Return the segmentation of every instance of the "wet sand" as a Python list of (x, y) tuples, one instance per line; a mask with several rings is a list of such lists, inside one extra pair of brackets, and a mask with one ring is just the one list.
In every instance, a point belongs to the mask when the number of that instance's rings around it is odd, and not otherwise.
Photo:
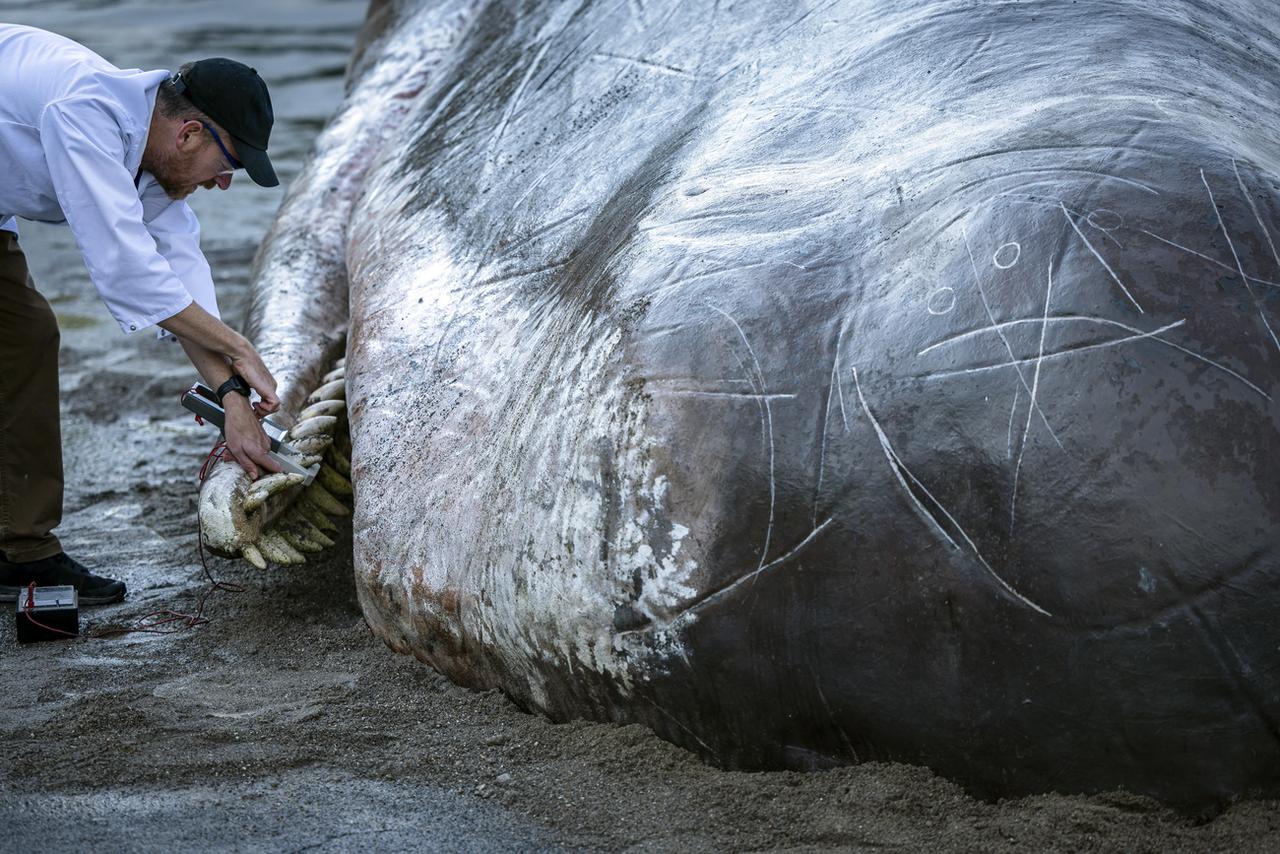
[[(644, 730), (581, 722), (559, 725), (522, 713), (497, 692), (477, 694), (452, 685), (415, 660), (391, 653), (366, 628), (355, 600), (347, 538), (325, 562), (265, 572), (211, 557), (207, 565), (217, 578), (244, 586), (244, 593), (214, 592), (205, 606), (209, 624), (173, 635), (92, 636), (162, 608), (191, 612), (207, 586), (196, 547), (196, 474), (214, 436), (182, 412), (176, 399), (195, 377), (178, 348), (142, 334), (125, 339), (97, 303), (67, 229), (23, 224), (23, 241), (42, 291), (53, 301), (62, 325), (63, 440), (67, 458), (66, 516), (60, 531), (68, 552), (130, 584), (130, 598), (122, 605), (85, 610), (80, 640), (18, 647), (11, 618), (0, 620), (0, 783), (5, 849), (169, 851), (181, 843), (202, 850), (706, 850), (927, 848), (935, 850), (1270, 851), (1280, 846), (1280, 813), (1275, 802), (1242, 802), (1209, 821), (1174, 814), (1147, 800), (1120, 793), (1090, 797), (1047, 796), (995, 803), (979, 802), (924, 769), (878, 763), (811, 774), (722, 772)], [(227, 55), (256, 62), (275, 86), (281, 178), (296, 174), (307, 145), (338, 98), (342, 61), (364, 7), (358, 2), (270, 4), (268, 20), (252, 32), (219, 25), (245, 19), (252, 3), (192, 3), (173, 8), (139, 0), (92, 9), (69, 0), (6, 9), (6, 19), (42, 24), (84, 40), (118, 63), (154, 67), (197, 55)], [(238, 182), (228, 194), (200, 193), (196, 200), (225, 315), (233, 324), (244, 316), (250, 259), (281, 197)]]

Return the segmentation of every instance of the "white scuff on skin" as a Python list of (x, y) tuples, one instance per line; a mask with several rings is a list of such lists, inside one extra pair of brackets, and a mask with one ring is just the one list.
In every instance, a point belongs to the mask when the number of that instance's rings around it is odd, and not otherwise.
[[(362, 413), (352, 462), (362, 490), (357, 509), (355, 546), (358, 578), (368, 566), (417, 566), (392, 581), (416, 614), (365, 609), (381, 633), (405, 637), (416, 647), (426, 646), (417, 618), (427, 616), (437, 633), (484, 649), (510, 678), (520, 679), (531, 703), (546, 709), (546, 672), (595, 672), (625, 694), (646, 664), (684, 655), (677, 633), (664, 624), (695, 596), (692, 580), (699, 564), (688, 553), (688, 527), (669, 517), (670, 488), (659, 448), (646, 432), (648, 400), (626, 388), (618, 362), (624, 334), (592, 315), (551, 322), (534, 341), (513, 331), (528, 327), (523, 319), (492, 310), (491, 300), (503, 300), (501, 290), (467, 290), (461, 276), (421, 277), (421, 270), (436, 266), (421, 258), (404, 273), (414, 278), (412, 309), (441, 336), (428, 347), (411, 352), (373, 334), (360, 337), (352, 361), (402, 364), (424, 352), (446, 354), (428, 367), (440, 379), (422, 391), (422, 422), (407, 423), (403, 409), (387, 405), (400, 391), (384, 373), (355, 371), (351, 405)], [(622, 605), (651, 621), (652, 630), (620, 633), (613, 620)], [(449, 591), (461, 591), (463, 599), (456, 613), (424, 605)], [(432, 512), (406, 519), (396, 497), (411, 494)], [(553, 360), (556, 380), (529, 387), (527, 378), (540, 375), (543, 359)], [(434, 437), (429, 461), (410, 446), (424, 432)], [(544, 431), (542, 421), (553, 414), (565, 427), (557, 431)], [(450, 329), (447, 317), (471, 317), (465, 328)], [(390, 323), (393, 312), (371, 314)], [(477, 448), (475, 435), (493, 437)], [(493, 378), (476, 388), (476, 378)]]
[[(572, 472), (572, 497), (560, 493), (552, 505), (553, 523), (541, 527), (534, 517), (527, 528), (531, 541), (510, 571), (488, 573), (484, 582), (494, 605), (484, 610), (485, 634), (503, 644), (515, 643), (528, 661), (540, 659), (570, 670), (588, 669), (610, 677), (621, 688), (630, 688), (639, 656), (683, 655), (672, 637), (656, 650), (652, 638), (619, 634), (613, 620), (619, 605), (629, 605), (657, 625), (696, 594), (689, 582), (697, 563), (678, 556), (689, 529), (667, 518), (668, 481), (660, 471), (652, 440), (644, 433), (645, 404), (632, 398), (626, 450), (616, 449), (617, 411), (628, 406), (621, 384), (612, 379), (609, 393), (599, 395), (584, 387), (556, 390), (562, 411), (580, 410), (583, 416), (578, 430), (566, 430), (544, 459), (549, 472), (561, 467)], [(574, 375), (591, 385), (613, 374), (609, 367), (622, 335), (616, 331), (587, 345)], [(597, 442), (607, 443), (618, 468), (611, 479), (603, 470)], [(601, 538), (608, 536), (607, 557), (601, 557)], [(617, 530), (610, 533), (608, 517), (617, 516)], [(588, 326), (579, 331), (590, 342), (593, 333)], [(616, 484), (611, 495), (606, 484), (611, 480)], [(639, 590), (634, 589), (634, 578), (642, 580)]]

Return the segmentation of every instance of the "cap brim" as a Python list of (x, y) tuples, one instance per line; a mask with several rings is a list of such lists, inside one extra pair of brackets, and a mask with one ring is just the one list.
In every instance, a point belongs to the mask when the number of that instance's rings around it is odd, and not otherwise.
[(279, 180), (265, 150), (255, 148), (239, 139), (234, 137), (238, 157), (250, 178), (257, 184), (264, 187), (273, 187), (279, 185)]

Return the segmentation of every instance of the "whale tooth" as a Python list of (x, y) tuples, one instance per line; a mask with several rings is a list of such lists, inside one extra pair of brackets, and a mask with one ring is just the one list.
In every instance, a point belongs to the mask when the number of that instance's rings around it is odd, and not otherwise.
[(338, 528), (323, 511), (314, 503), (304, 493), (294, 505), (298, 512), (320, 530), (328, 534), (338, 534)]
[(349, 479), (351, 475), (351, 465), (349, 459), (342, 453), (336, 442), (326, 450), (325, 457), (326, 461), (336, 472), (344, 477)]
[(316, 415), (305, 419), (301, 418), (288, 431), (289, 442), (321, 434), (331, 434), (335, 428), (338, 420), (334, 415)]
[(303, 548), (304, 551), (309, 550), (317, 551), (334, 546), (334, 542), (303, 513), (299, 506), (302, 502), (294, 502), (277, 523), (279, 529), (290, 533), (301, 540), (306, 545), (315, 545), (314, 549)]
[(322, 380), (322, 384), (345, 378), (345, 367), (337, 367), (324, 376)]
[(313, 481), (306, 489), (304, 493), (319, 509), (328, 514), (336, 516), (345, 516), (350, 515), (350, 510), (317, 482)]
[(333, 443), (334, 438), (331, 434), (315, 433), (300, 438), (287, 440), (289, 444), (299, 456), (321, 455), (325, 449)]
[(345, 400), (324, 400), (312, 404), (303, 409), (299, 414), (297, 419), (300, 421), (318, 416), (338, 416), (345, 410), (346, 406)]
[(320, 549), (330, 548), (336, 543), (301, 513), (295, 509), (290, 513), (289, 522), (292, 530), (299, 536), (303, 537), (308, 541), (317, 544)]
[(246, 494), (243, 504), (245, 512), (249, 513), (262, 506), (268, 498), (302, 482), (306, 479), (302, 475), (286, 473), (272, 473), (261, 478), (253, 483)]
[(327, 400), (345, 400), (345, 380), (335, 380), (324, 384), (311, 393), (308, 399), (308, 403), (314, 403)]
[(351, 482), (328, 465), (324, 465), (320, 469), (316, 479), (319, 484), (330, 493), (336, 496), (345, 497), (353, 495), (353, 488)]
[(287, 543), (300, 553), (318, 553), (323, 551), (325, 546), (314, 540), (305, 536), (294, 530), (286, 528), (281, 528), (276, 531)]
[(268, 567), (265, 559), (262, 554), (256, 546), (252, 544), (244, 544), (241, 549), (242, 557), (258, 569), (264, 570)]
[(277, 532), (273, 529), (264, 532), (257, 544), (263, 556), (272, 562), (281, 565), (299, 565), (305, 563), (305, 558)]

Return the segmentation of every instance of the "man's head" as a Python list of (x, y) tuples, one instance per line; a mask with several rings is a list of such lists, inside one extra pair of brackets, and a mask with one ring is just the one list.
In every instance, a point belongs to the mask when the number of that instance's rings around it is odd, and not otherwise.
[(160, 86), (141, 168), (150, 171), (173, 199), (185, 198), (198, 187), (227, 189), (235, 169), (244, 168), (255, 182), (263, 186), (275, 186), (279, 183), (266, 152), (273, 114), (267, 86), (253, 69), (229, 59), (213, 58), (183, 65), (178, 72)]

